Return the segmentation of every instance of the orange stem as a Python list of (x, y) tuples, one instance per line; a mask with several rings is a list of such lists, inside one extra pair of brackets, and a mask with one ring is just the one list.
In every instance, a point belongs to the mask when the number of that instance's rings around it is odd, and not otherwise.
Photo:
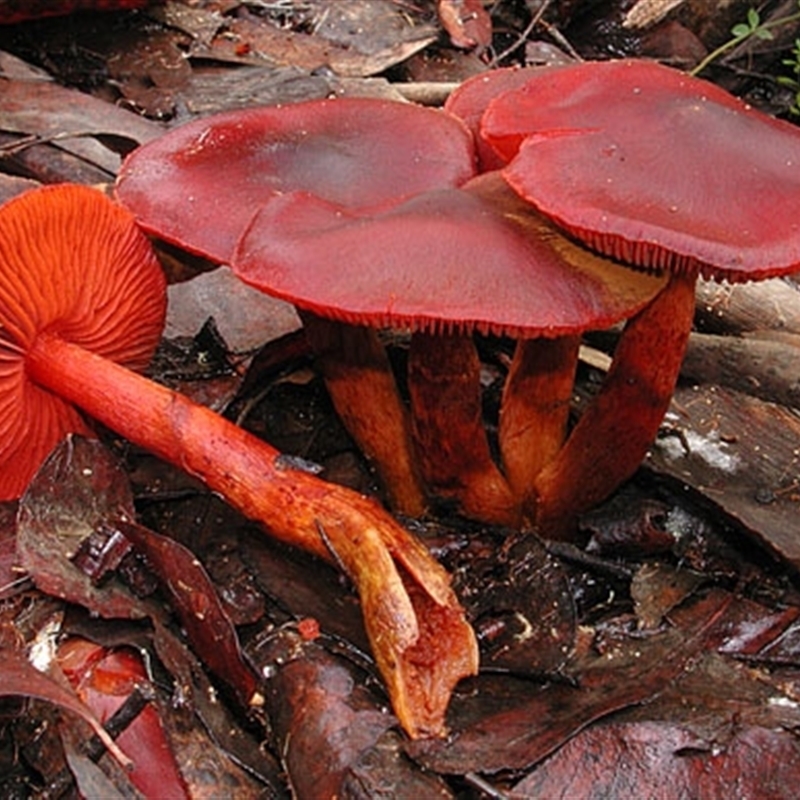
[(416, 517), (423, 515), (427, 504), (413, 449), (408, 413), (400, 397), (388, 356), (374, 329), (326, 319), (308, 312), (300, 311), (307, 337), (316, 355), (316, 361), (338, 415), (366, 458), (374, 464), (386, 492), (392, 509), (407, 516)]
[[(476, 643), (449, 583), (449, 575), (416, 540), (377, 503), (350, 490), (280, 464), (277, 450), (210, 410), (123, 367), (53, 335), (42, 333), (37, 336), (26, 357), (26, 369), (32, 381), (72, 402), (117, 433), (200, 479), (247, 517), (263, 524), (273, 536), (330, 561), (338, 561), (356, 585), (362, 602), (366, 627), (378, 664), (389, 687), (395, 709), (407, 731), (413, 736), (442, 726), (445, 706), (454, 682), (477, 669)], [(440, 633), (450, 637), (454, 657), (445, 668), (438, 664), (420, 700), (420, 688), (403, 684), (406, 654), (419, 646), (420, 627), (416, 611), (403, 582), (403, 574), (419, 584), (429, 601), (448, 611), (449, 629)], [(405, 569), (402, 575), (390, 555)]]
[(693, 323), (696, 274), (681, 274), (674, 277), (652, 302), (628, 322), (618, 343), (611, 368), (601, 389), (576, 425), (558, 456), (541, 472), (535, 483), (537, 498), (536, 521), (539, 534), (553, 538), (571, 537), (578, 516), (605, 499), (635, 472), (655, 439), (672, 397)]
[(580, 341), (580, 335), (552, 339), (540, 338), (518, 341), (503, 391), (499, 424), (499, 441), (505, 475), (516, 497), (523, 503), (530, 501), (536, 476), (557, 454), (565, 442)]
[(459, 511), (468, 517), (489, 523), (517, 527), (521, 521), (519, 507), (504, 476), (492, 458), (483, 422), (479, 358), (472, 338), (467, 335), (430, 334), (418, 332), (413, 335), (409, 354), (408, 377), (412, 409), (412, 422), (423, 478), (434, 494), (457, 501)]

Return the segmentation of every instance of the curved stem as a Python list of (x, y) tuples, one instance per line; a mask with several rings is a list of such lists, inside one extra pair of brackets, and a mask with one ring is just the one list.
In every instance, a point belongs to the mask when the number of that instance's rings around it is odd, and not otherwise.
[[(133, 372), (52, 335), (40, 334), (28, 352), (26, 367), (30, 380), (74, 403), (119, 434), (199, 478), (247, 517), (263, 524), (273, 536), (327, 560), (337, 560), (351, 577), (361, 597), (368, 635), (400, 721), (411, 735), (442, 731), (445, 707), (454, 684), (477, 669), (476, 642), (449, 583), (449, 576), (424, 547), (375, 502), (348, 489), (321, 480), (303, 471), (282, 467), (277, 450), (208, 409)], [(409, 662), (417, 664), (426, 629), (417, 616), (427, 612), (427, 604), (434, 604), (449, 624), (435, 635), (446, 638), (452, 651), (447, 663), (431, 665), (420, 687), (405, 683)], [(436, 640), (429, 645), (438, 652), (441, 645)]]
[(426, 505), (425, 494), (414, 455), (407, 410), (402, 402), (386, 352), (373, 329), (325, 319), (308, 312), (299, 311), (307, 335), (337, 414), (363, 453), (375, 466), (393, 509), (408, 516), (417, 517), (423, 515)]
[(465, 335), (440, 335), (416, 333), (412, 336), (408, 368), (409, 391), (411, 399), (413, 431), (423, 477), (434, 494), (455, 500), (464, 516), (490, 523), (517, 527), (520, 522), (520, 509), (505, 478), (492, 458), (483, 423), (479, 360), (472, 337)]
[(553, 538), (567, 538), (573, 534), (577, 517), (607, 497), (635, 472), (655, 438), (672, 396), (693, 322), (696, 274), (673, 276), (663, 291), (646, 307), (628, 322), (617, 346), (611, 368), (601, 389), (576, 425), (556, 459), (544, 468), (535, 482), (537, 499), (536, 524), (541, 535)]
[(540, 338), (518, 341), (503, 392), (499, 424), (499, 441), (505, 475), (516, 496), (524, 506), (531, 498), (535, 478), (560, 450), (566, 438), (571, 397), (573, 392), (580, 340), (580, 336), (566, 336), (553, 339)]

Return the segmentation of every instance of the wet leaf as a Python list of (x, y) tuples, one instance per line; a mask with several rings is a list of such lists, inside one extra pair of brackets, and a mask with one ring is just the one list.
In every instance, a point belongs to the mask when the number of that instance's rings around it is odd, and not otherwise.
[(800, 664), (800, 655), (793, 644), (797, 637), (798, 628), (796, 621), (800, 613), (800, 608), (793, 606), (774, 611), (755, 602), (742, 599), (737, 602), (735, 609), (736, 614), (730, 613), (726, 622), (725, 637), (718, 648), (719, 652), (730, 656), (768, 662)]
[(529, 699), (512, 703), (503, 710), (491, 710), (491, 698), (484, 697), (488, 713), (481, 718), (473, 708), (471, 722), (462, 729), (458, 724), (460, 698), (454, 698), (451, 714), (454, 734), (449, 740), (410, 742), (408, 751), (427, 768), (448, 773), (489, 772), (524, 769), (547, 756), (591, 723), (613, 712), (645, 701), (660, 693), (667, 684), (680, 674), (689, 659), (707, 645), (709, 633), (729, 604), (730, 598), (722, 594), (715, 594), (696, 604), (684, 620), (684, 627), (673, 629), (645, 640), (622, 640), (614, 650), (588, 660), (588, 665), (576, 673), (577, 685), (554, 683), (544, 686)]
[(716, 386), (678, 388), (660, 435), (645, 463), (660, 475), (667, 475), (691, 486), (729, 519), (751, 532), (767, 548), (795, 565), (800, 566), (800, 541), (797, 522), (800, 511), (800, 420), (792, 410)]
[(20, 561), (40, 590), (54, 596), (82, 605), (102, 617), (143, 618), (148, 615), (146, 607), (118, 582), (110, 582), (97, 587), (91, 578), (72, 561), (83, 542), (106, 521), (122, 515), (133, 517), (133, 502), (126, 475), (122, 467), (98, 441), (70, 435), (56, 448), (37, 473), (19, 503), (17, 545)]
[[(800, 665), (800, 624), (794, 622), (755, 653), (746, 655), (750, 655), (750, 660), (756, 663), (779, 665), (790, 665), (795, 667)], [(769, 633), (774, 635), (786, 618), (797, 615), (798, 609), (787, 609)], [(770, 622), (773, 618), (767, 617), (762, 624)]]
[(409, 797), (446, 798), (451, 796), (444, 784), (434, 776), (424, 774), (405, 759), (398, 742), (385, 736), (397, 721), (387, 710), (385, 704), (366, 687), (361, 672), (343, 659), (329, 654), (317, 641), (307, 641), (292, 625), (268, 634), (250, 649), (249, 656), (267, 678), (267, 706), (276, 735), (281, 743), (280, 750), (294, 793), (306, 800), (326, 800), (331, 797), (362, 797), (366, 786), (403, 787), (403, 795)]
[(185, 711), (190, 710), (201, 725), (186, 725), (184, 721), (171, 726), (171, 738), (179, 755), (182, 771), (195, 797), (218, 797), (219, 786), (224, 785), (241, 798), (257, 797), (266, 800), (288, 797), (280, 765), (261, 738), (261, 727), (249, 724), (246, 730), (230, 705), (223, 702), (194, 654), (166, 627), (159, 625), (155, 629), (153, 642), (158, 656), (173, 676), (178, 689), (173, 700)]
[(663, 564), (655, 563), (642, 566), (636, 573), (631, 583), (631, 593), (640, 627), (647, 629), (657, 629), (669, 611), (682, 603), (706, 580), (705, 576), (687, 569), (675, 568)]
[(222, 606), (216, 591), (205, 570), (194, 554), (178, 542), (131, 522), (118, 520), (115, 525), (143, 553), (158, 575), (162, 586), (169, 595), (178, 616), (195, 651), (214, 674), (234, 688), (240, 701), (246, 706), (252, 702), (257, 690), (257, 682), (254, 675), (242, 660), (237, 634)]
[(406, 59), (436, 40), (436, 30), (386, 0), (344, 4), (335, 0), (322, 0), (315, 4), (311, 20), (304, 20), (296, 26), (284, 27), (247, 15), (229, 21), (227, 35), (215, 37), (209, 49), (204, 49), (198, 42), (192, 51), (197, 57), (222, 59), (254, 64), (292, 65), (310, 71), (328, 69), (337, 75), (350, 77), (375, 75)]
[(5, 647), (0, 650), (0, 695), (37, 698), (61, 707), (83, 718), (92, 728), (95, 733), (122, 765), (129, 765), (130, 761), (106, 732), (97, 718), (78, 698), (75, 694), (31, 665), (21, 652)]
[(735, 731), (731, 740), (722, 746), (702, 738), (676, 724), (659, 722), (599, 725), (580, 734), (510, 792), (511, 798), (550, 797), (663, 797), (666, 786), (670, 797), (756, 797), (777, 800), (794, 798), (800, 774), (800, 747), (794, 734), (787, 731), (748, 726)]
[[(141, 691), (149, 682), (140, 656), (130, 649), (109, 649), (73, 636), (61, 643), (57, 651), (58, 664), (81, 699), (105, 723), (118, 714), (134, 692)], [(166, 735), (156, 706), (143, 696), (117, 736), (117, 741), (134, 763), (129, 775), (131, 781), (146, 797), (175, 798), (187, 798), (188, 794)]]
[(448, 34), (453, 45), (460, 48), (478, 48), (483, 49), (491, 44), (492, 38), (492, 19), (481, 0), (438, 0), (438, 14), (442, 25)]
[(448, 566), (456, 577), (456, 588), (466, 608), (478, 635), (481, 651), (481, 671), (496, 670), (539, 675), (558, 672), (567, 659), (573, 645), (576, 622), (572, 591), (563, 567), (533, 535), (516, 536), (505, 531), (500, 536), (485, 530), (468, 533), (466, 547), (455, 556), (448, 559)]

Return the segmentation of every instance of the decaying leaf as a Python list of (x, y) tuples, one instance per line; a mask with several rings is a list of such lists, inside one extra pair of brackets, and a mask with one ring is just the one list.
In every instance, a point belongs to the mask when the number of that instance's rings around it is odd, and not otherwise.
[(130, 765), (130, 760), (115, 743), (92, 712), (79, 700), (75, 694), (45, 674), (34, 668), (20, 651), (3, 647), (0, 651), (0, 696), (34, 697), (59, 706), (82, 717), (91, 727), (108, 749), (122, 765)]
[(148, 616), (147, 607), (119, 582), (107, 582), (100, 586), (72, 561), (82, 544), (104, 521), (122, 514), (133, 516), (133, 501), (124, 470), (100, 443), (77, 436), (69, 436), (51, 455), (31, 482), (19, 505), (17, 535), (17, 549), (22, 566), (26, 569), (39, 589), (51, 595), (82, 605), (99, 616), (109, 618), (143, 619)]
[(364, 796), (358, 790), (370, 785), (403, 787), (403, 794), (408, 797), (447, 798), (452, 796), (441, 780), (420, 770), (405, 758), (398, 739), (390, 731), (397, 722), (379, 698), (365, 684), (360, 670), (343, 658), (332, 655), (320, 644), (304, 637), (295, 625), (290, 625), (267, 634), (253, 644), (248, 655), (261, 672), (267, 676), (267, 706), (291, 786), (296, 796), (311, 800), (326, 800), (331, 797)]

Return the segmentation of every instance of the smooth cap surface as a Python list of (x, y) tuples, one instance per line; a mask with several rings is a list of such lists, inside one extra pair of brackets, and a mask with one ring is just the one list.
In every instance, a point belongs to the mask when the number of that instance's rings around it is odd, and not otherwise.
[(478, 331), (522, 337), (553, 336), (612, 325), (643, 307), (664, 285), (665, 279), (627, 269), (572, 243), (506, 186), (498, 173), (489, 173), (470, 182), (464, 189), (441, 189), (416, 196), (401, 205), (373, 214), (358, 214), (301, 192), (277, 197), (263, 206), (239, 243), (231, 267), (244, 281), (319, 315), (352, 323), (433, 331)]
[(546, 215), (597, 250), (628, 263), (646, 267), (700, 270), (705, 276), (736, 281), (768, 277), (795, 271), (800, 265), (800, 131), (791, 124), (768, 117), (710, 83), (649, 61), (628, 60), (607, 62), (591, 62), (545, 71), (521, 88), (504, 93), (491, 102), (482, 121), (481, 133), (510, 163), (504, 174), (514, 189)]
[(543, 69), (554, 69), (558, 67), (509, 67), (488, 70), (467, 79), (449, 95), (444, 105), (444, 110), (461, 119), (476, 137), (476, 149), (481, 170), (485, 171), (497, 169), (506, 164), (509, 159), (502, 156), (484, 139), (479, 135), (481, 119), (491, 101), (504, 92), (522, 87)]
[(443, 112), (403, 103), (369, 99), (346, 98), (230, 112), (189, 123), (134, 151), (123, 164), (115, 190), (121, 203), (133, 211), (144, 230), (165, 240), (220, 263), (228, 263), (237, 240), (258, 207), (272, 196), (294, 191), (310, 192), (322, 200), (354, 210), (388, 207), (425, 190), (460, 185), (474, 174), (474, 151), (471, 136), (461, 121)]

